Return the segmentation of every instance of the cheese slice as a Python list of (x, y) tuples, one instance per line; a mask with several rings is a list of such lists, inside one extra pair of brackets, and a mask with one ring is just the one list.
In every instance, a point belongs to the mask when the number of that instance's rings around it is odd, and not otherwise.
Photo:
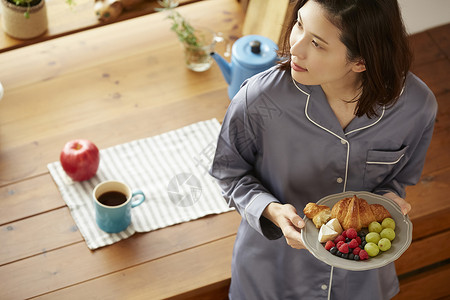
[(325, 224), (334, 230), (335, 231), (339, 233), (337, 234), (341, 234), (343, 230), (337, 218), (334, 218), (332, 219)]
[(318, 239), (320, 243), (324, 243), (335, 238), (339, 235), (339, 233), (329, 226), (325, 224), (323, 225), (322, 225), (319, 231)]

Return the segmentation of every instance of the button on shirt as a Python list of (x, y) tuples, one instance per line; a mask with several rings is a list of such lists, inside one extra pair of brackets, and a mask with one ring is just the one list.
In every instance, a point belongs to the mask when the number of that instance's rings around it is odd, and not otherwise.
[(330, 106), (320, 86), (304, 86), (292, 80), (289, 72), (282, 71), (274, 67), (247, 80), (229, 106), (222, 126), (212, 167), (210, 172), (217, 180), (222, 189), (225, 200), (241, 214), (242, 220), (237, 234), (232, 261), (231, 299), (326, 299), (330, 296), (334, 299), (389, 299), (398, 292), (398, 282), (393, 263), (378, 269), (356, 272), (331, 267), (320, 261), (307, 251), (294, 249), (287, 245), (280, 229), (261, 215), (268, 203), (275, 202), (292, 204), (303, 218), (303, 209), (308, 202), (316, 202), (325, 196), (346, 191), (367, 191), (381, 194), (391, 191), (403, 197), (405, 186), (417, 183), (420, 177), (427, 148), (431, 139), (437, 107), (435, 97), (422, 81), (412, 74), (408, 74), (403, 93), (395, 105), (389, 108), (379, 107), (375, 118), (357, 117), (343, 130)]

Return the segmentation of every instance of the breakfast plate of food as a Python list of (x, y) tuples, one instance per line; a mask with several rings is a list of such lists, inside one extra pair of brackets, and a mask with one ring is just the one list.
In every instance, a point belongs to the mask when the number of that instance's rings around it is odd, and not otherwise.
[(304, 207), (305, 218), (304, 216), (305, 226), (301, 233), (304, 245), (315, 257), (329, 265), (347, 270), (360, 271), (378, 268), (386, 265), (398, 259), (410, 246), (412, 239), (412, 224), (408, 216), (403, 215), (398, 205), (392, 200), (379, 195), (363, 191), (350, 191), (324, 197), (316, 203), (309, 203)]

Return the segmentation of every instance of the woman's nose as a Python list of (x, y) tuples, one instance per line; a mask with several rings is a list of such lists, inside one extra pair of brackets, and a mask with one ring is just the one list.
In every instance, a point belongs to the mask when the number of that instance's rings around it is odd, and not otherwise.
[(307, 58), (306, 57), (306, 50), (305, 39), (303, 34), (298, 34), (296, 35), (291, 37), (291, 46), (290, 51), (291, 55), (295, 56), (301, 59)]

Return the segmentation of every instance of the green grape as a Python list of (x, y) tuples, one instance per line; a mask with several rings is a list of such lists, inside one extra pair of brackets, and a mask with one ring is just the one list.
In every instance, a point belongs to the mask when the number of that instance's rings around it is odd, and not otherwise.
[(381, 224), (383, 228), (390, 228), (394, 230), (395, 230), (396, 225), (395, 221), (391, 218), (385, 218), (382, 222), (382, 224)]
[(370, 232), (366, 235), (365, 239), (367, 243), (369, 243), (371, 242), (375, 244), (379, 244), (378, 243), (381, 238), (379, 233), (375, 232)]
[(378, 246), (381, 251), (386, 251), (390, 249), (391, 247), (391, 243), (389, 239), (385, 238), (381, 238), (379, 242), (378, 241)]
[(383, 229), (381, 224), (375, 221), (371, 223), (370, 223), (368, 227), (370, 233), (371, 232), (375, 232), (380, 233), (382, 229)]
[(381, 232), (380, 234), (381, 238), (386, 238), (390, 240), (391, 242), (395, 237), (395, 231), (391, 228), (384, 228)]
[(372, 257), (377, 256), (380, 250), (376, 243), (370, 242), (369, 242), (365, 245), (364, 249), (368, 254), (368, 255)]

